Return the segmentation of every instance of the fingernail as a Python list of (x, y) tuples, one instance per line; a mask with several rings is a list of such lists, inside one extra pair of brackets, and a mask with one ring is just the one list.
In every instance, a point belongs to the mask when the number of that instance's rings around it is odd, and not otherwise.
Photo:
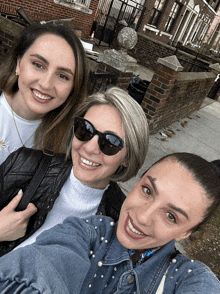
[(23, 192), (21, 188), (18, 193), (19, 194)]

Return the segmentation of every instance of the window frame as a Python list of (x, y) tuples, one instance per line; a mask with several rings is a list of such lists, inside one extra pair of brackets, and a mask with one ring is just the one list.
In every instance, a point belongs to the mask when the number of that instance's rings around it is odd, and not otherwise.
[[(172, 30), (174, 26), (179, 15), (183, 5), (178, 1), (175, 1), (172, 7), (170, 12), (166, 23), (164, 29), (165, 32), (170, 33)], [(177, 7), (177, 11), (176, 8), (176, 7)], [(180, 7), (178, 7), (176, 6), (178, 6)]]
[[(158, 24), (164, 9), (165, 5), (167, 1), (168, 0), (156, 0), (154, 4), (154, 8), (152, 10), (152, 14), (149, 21), (149, 24), (155, 26), (156, 28)], [(162, 4), (162, 5), (160, 8), (159, 6)]]
[(54, 0), (54, 3), (62, 5), (76, 5), (83, 6), (87, 8), (89, 8), (91, 1), (92, 0)]

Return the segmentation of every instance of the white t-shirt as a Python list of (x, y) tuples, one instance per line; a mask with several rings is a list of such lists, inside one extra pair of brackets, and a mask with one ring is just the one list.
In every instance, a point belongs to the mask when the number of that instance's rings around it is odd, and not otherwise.
[(32, 147), (34, 137), (34, 133), (40, 124), (42, 120), (33, 120), (35, 121), (26, 120), (20, 117), (14, 112), (14, 119), (13, 118), (12, 111), (3, 93), (2, 93), (0, 97), (0, 164), (7, 158), (9, 154), (21, 147), (23, 147), (17, 131), (14, 121), (15, 119), (19, 133), (21, 137), (23, 143), (25, 143), (25, 147)]
[(63, 222), (66, 217), (72, 216), (76, 217), (85, 218), (95, 214), (97, 210), (104, 193), (108, 186), (104, 190), (96, 189), (92, 188), (84, 185), (75, 177), (72, 168), (70, 175), (61, 190), (59, 196), (56, 200), (54, 205), (52, 209), (48, 214), (46, 220), (42, 226), (30, 237), (19, 245), (15, 249), (31, 244), (35, 242), (37, 236), (44, 231), (49, 229), (54, 226)]

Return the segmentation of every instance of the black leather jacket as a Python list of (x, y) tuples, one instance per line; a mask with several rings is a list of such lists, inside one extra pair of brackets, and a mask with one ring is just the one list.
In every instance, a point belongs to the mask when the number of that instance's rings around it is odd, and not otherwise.
[[(72, 161), (70, 160), (65, 161), (65, 154), (56, 154), (52, 159), (48, 169), (44, 177), (32, 199), (32, 201), (38, 209), (37, 213), (31, 217), (29, 223), (26, 234), (25, 236), (15, 241), (10, 241), (0, 242), (0, 256), (1, 256), (8, 252), (25, 240), (41, 227), (45, 220), (48, 213), (52, 208), (56, 199), (59, 195), (60, 191), (68, 177), (72, 168)], [(8, 204), (18, 192), (21, 188), (25, 192), (38, 167), (43, 153), (42, 151), (22, 147), (10, 155), (0, 167), (0, 210)], [(125, 198), (125, 195), (120, 188), (115, 182), (111, 182), (108, 188), (105, 192), (99, 206), (97, 213), (112, 217), (117, 222), (120, 212), (121, 206)]]

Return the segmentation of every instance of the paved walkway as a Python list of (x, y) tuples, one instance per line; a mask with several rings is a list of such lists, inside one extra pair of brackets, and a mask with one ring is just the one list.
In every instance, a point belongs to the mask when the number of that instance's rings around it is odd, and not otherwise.
[(186, 118), (174, 123), (165, 129), (160, 130), (155, 135), (150, 135), (149, 150), (144, 164), (140, 171), (138, 176), (120, 185), (127, 195), (132, 189), (135, 183), (139, 178), (140, 175), (156, 161), (165, 155), (175, 152), (190, 152), (201, 156), (207, 160), (212, 161), (210, 160), (220, 159), (220, 102), (207, 98), (206, 98), (201, 108)]
[[(201, 108), (186, 118), (182, 119), (166, 128), (159, 131), (155, 134), (150, 136), (149, 149), (145, 162), (138, 175), (138, 176), (122, 184), (120, 184), (127, 195), (130, 192), (134, 186), (140, 175), (156, 161), (165, 155), (175, 152), (189, 152), (197, 154), (210, 161), (216, 159), (220, 159), (220, 100), (216, 101), (209, 98), (206, 98)], [(139, 74), (142, 79), (150, 81), (155, 71), (150, 70), (143, 66), (139, 65), (138, 69), (133, 74)], [(101, 53), (105, 50), (110, 48), (99, 46), (101, 47), (94, 46), (94, 50)]]

